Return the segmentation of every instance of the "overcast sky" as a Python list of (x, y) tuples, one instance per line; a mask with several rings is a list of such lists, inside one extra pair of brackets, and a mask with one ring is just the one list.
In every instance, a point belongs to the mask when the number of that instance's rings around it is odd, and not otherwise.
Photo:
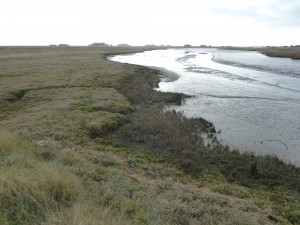
[(204, 44), (209, 45), (257, 46), (268, 45), (291, 45), (300, 44), (300, 0), (25, 0), (0, 0), (0, 45), (43, 45), (64, 43), (74, 45), (87, 45), (94, 42), (104, 42), (115, 45), (122, 43), (126, 43), (134, 45), (159, 44), (181, 45), (185, 44), (200, 45)]

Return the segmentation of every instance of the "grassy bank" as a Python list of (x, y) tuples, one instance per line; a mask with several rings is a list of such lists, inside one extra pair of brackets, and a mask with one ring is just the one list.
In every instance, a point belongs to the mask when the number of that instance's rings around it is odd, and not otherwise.
[[(222, 146), (215, 137), (215, 129), (211, 123), (203, 119), (187, 119), (182, 114), (174, 112), (164, 112), (163, 107), (167, 104), (180, 104), (184, 96), (180, 94), (155, 92), (153, 88), (159, 81), (159, 71), (143, 67), (107, 61), (106, 56), (113, 54), (139, 51), (143, 48), (48, 48), (0, 48), (0, 168), (0, 224), (246, 224), (300, 224), (300, 170), (271, 157), (255, 157), (249, 154), (240, 155), (237, 151), (233, 152)], [(203, 134), (211, 139), (211, 145), (204, 144)]]
[(281, 57), (295, 59), (300, 59), (300, 47), (222, 47), (222, 49), (233, 50), (240, 50), (253, 51), (257, 51), (262, 53), (268, 56), (273, 57)]

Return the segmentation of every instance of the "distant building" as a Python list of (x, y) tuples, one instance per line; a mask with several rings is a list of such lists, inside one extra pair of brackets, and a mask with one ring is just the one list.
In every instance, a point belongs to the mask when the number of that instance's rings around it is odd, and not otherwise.
[(67, 44), (60, 44), (57, 46), (62, 47), (69, 47), (69, 45)]
[(185, 44), (184, 47), (188, 48), (193, 47), (189, 44)]
[(127, 44), (123, 43), (125, 44), (119, 44), (116, 46), (121, 47), (131, 47), (129, 46), (131, 45)]
[(88, 45), (91, 47), (109, 47), (109, 45), (103, 42), (101, 43), (95, 43)]

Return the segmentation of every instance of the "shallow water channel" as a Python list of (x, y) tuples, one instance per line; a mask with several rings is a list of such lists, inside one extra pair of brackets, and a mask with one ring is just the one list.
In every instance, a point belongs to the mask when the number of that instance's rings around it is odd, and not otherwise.
[(163, 68), (169, 76), (163, 79), (159, 84), (158, 91), (171, 92), (179, 92), (194, 96), (188, 99), (180, 106), (174, 106), (170, 108), (182, 112), (189, 117), (202, 117), (214, 123), (216, 130), (220, 130), (218, 137), (222, 144), (227, 145), (232, 149), (254, 152), (256, 154), (273, 154), (287, 162), (300, 166), (300, 60), (293, 60), (285, 58), (276, 58), (268, 57), (258, 52), (221, 50), (212, 48), (189, 48), (182, 49), (155, 50), (134, 54), (114, 56), (110, 59), (120, 62)]

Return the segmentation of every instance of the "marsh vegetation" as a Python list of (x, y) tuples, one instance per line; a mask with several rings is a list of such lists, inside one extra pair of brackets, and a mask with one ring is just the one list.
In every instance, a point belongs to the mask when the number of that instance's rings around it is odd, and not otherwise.
[[(202, 118), (187, 119), (181, 113), (164, 111), (164, 105), (169, 104), (180, 104), (186, 96), (179, 94), (153, 91), (159, 80), (160, 71), (139, 66), (113, 62), (106, 59), (107, 55), (127, 53), (145, 50), (145, 48), (122, 47), (98, 48), (72, 47), (66, 48), (46, 47), (44, 48), (0, 48), (0, 224), (7, 224), (244, 224), (300, 224), (300, 169), (291, 165), (287, 165), (272, 156), (259, 157), (230, 150), (216, 139), (214, 125)], [(212, 141), (208, 146), (204, 141), (203, 135), (210, 137)], [(253, 173), (255, 167), (257, 172)]]
[(260, 52), (268, 56), (273, 57), (281, 57), (295, 59), (300, 59), (300, 47), (298, 46), (292, 46), (288, 47), (223, 47), (223, 49), (234, 50), (239, 50), (256, 51)]

